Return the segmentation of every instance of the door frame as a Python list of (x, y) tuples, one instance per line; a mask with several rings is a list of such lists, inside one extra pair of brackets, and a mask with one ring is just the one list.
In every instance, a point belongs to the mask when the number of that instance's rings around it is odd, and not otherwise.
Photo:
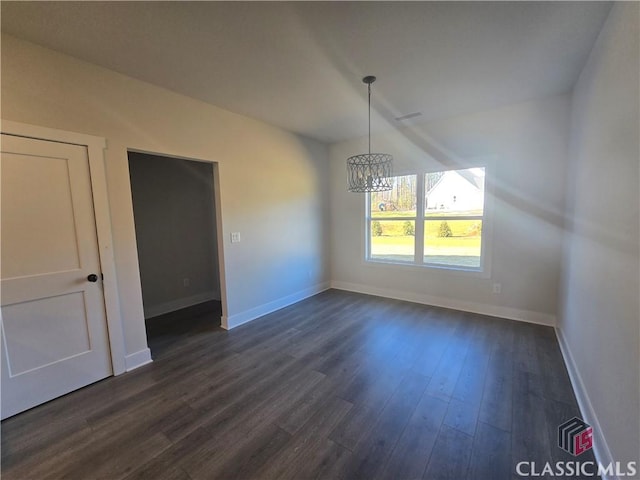
[[(224, 250), (224, 238), (222, 216), (220, 179), (220, 163), (215, 160), (189, 157), (171, 152), (160, 152), (137, 148), (129, 147), (126, 149), (127, 159), (129, 153), (138, 153), (169, 158), (179, 160), (183, 160), (211, 164), (213, 172), (213, 198), (216, 227), (216, 237), (218, 261), (218, 278), (220, 291), (221, 313), (221, 327), (227, 330), (229, 329), (226, 320), (228, 318), (227, 309), (227, 295), (226, 286)], [(131, 190), (131, 178), (129, 170), (129, 163), (127, 160), (127, 170), (129, 177), (129, 186)], [(140, 278), (139, 264), (138, 266), (138, 278)]]
[(126, 372), (124, 335), (120, 308), (120, 301), (117, 286), (115, 261), (113, 251), (113, 240), (104, 161), (104, 150), (108, 147), (105, 138), (5, 120), (1, 120), (0, 133), (40, 140), (84, 146), (87, 150), (98, 244), (98, 248), (101, 271), (103, 275), (103, 292), (112, 367), (114, 376)]

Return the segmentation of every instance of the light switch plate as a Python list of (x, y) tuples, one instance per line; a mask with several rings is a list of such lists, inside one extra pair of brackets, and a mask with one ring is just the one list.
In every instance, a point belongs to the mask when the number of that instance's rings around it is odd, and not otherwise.
[(231, 243), (239, 243), (241, 240), (240, 232), (232, 232), (231, 235)]

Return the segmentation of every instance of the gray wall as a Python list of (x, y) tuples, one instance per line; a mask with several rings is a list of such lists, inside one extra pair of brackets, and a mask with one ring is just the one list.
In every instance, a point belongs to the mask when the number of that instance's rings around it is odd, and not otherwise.
[(640, 214), (639, 75), (639, 3), (617, 3), (613, 7), (573, 93), (570, 159), (568, 179), (566, 250), (563, 265), (563, 286), (562, 309), (559, 318), (559, 333), (566, 350), (583, 412), (594, 428), (594, 446), (604, 461), (638, 461), (640, 457), (640, 284), (640, 251), (639, 218)]
[[(569, 116), (569, 100), (567, 96), (558, 96), (480, 113), (431, 122), (408, 129), (377, 135), (372, 138), (372, 149), (394, 154), (397, 175), (416, 168), (444, 169), (456, 167), (469, 159), (488, 158), (491, 164), (487, 172), (488, 187), (494, 193), (486, 199), (492, 202), (493, 234), (490, 278), (424, 267), (382, 266), (364, 262), (364, 196), (346, 192), (345, 158), (366, 150), (366, 138), (342, 142), (331, 146), (332, 258), (332, 280), (337, 287), (483, 313), (555, 325), (562, 247), (562, 218)], [(502, 294), (491, 293), (493, 282), (502, 283)]]
[(131, 152), (129, 156), (129, 167), (145, 318), (151, 317), (209, 300), (220, 299), (213, 183), (213, 164)]

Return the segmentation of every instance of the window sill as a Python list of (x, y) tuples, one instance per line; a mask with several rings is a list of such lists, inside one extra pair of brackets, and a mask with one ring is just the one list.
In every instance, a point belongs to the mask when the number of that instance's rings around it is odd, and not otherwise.
[(489, 278), (491, 277), (489, 269), (475, 269), (435, 264), (418, 264), (410, 262), (396, 262), (372, 259), (364, 259), (362, 263), (364, 266), (378, 268), (394, 268), (421, 271), (419, 270), (433, 272), (439, 274), (462, 276), (481, 278)]

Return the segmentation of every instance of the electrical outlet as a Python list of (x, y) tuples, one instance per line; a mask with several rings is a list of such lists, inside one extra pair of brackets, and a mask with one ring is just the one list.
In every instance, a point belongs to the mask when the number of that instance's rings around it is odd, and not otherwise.
[(183, 286), (186, 288), (190, 287), (190, 279), (188, 278), (184, 278), (183, 281)]
[(241, 241), (240, 232), (232, 232), (231, 235), (231, 243), (238, 243)]
[(501, 283), (493, 283), (493, 293), (496, 294), (500, 294), (501, 292)]

